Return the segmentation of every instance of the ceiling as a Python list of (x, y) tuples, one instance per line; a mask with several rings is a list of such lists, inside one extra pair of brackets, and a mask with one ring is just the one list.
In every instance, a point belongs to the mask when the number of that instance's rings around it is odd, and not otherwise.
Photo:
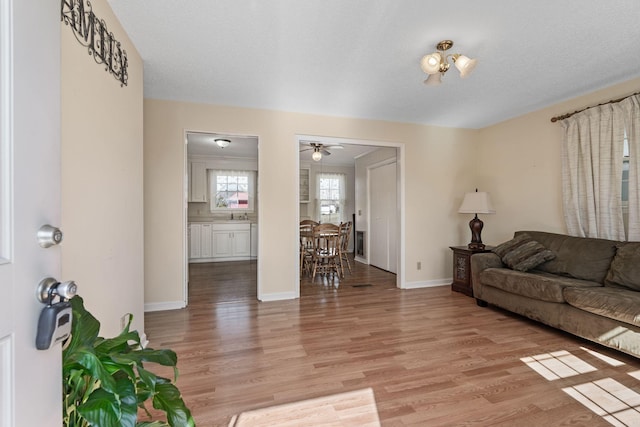
[[(187, 132), (187, 149), (189, 155), (196, 155), (213, 156), (227, 158), (258, 158), (258, 137), (252, 136), (242, 136), (212, 133)], [(378, 147), (351, 143), (334, 138), (325, 139), (300, 135), (300, 164), (312, 163), (311, 156), (313, 151), (308, 143), (311, 142), (324, 144), (331, 154), (329, 155), (323, 154), (322, 165), (347, 166), (353, 166), (356, 157), (375, 151)], [(229, 145), (224, 148), (218, 147), (214, 140), (219, 138), (230, 140)], [(334, 148), (337, 144), (342, 149)]]
[[(450, 0), (446, 2), (421, 0), (193, 0), (178, 2), (171, 0), (108, 0), (144, 60), (144, 97), (277, 110), (465, 128), (480, 128), (620, 82), (640, 76), (640, 0), (544, 0), (526, 1), (498, 0)], [(455, 67), (448, 71), (441, 86), (427, 88), (419, 63), (423, 55), (433, 52), (441, 39), (452, 39), (456, 45), (450, 50), (479, 60), (476, 70), (466, 79), (461, 79)]]

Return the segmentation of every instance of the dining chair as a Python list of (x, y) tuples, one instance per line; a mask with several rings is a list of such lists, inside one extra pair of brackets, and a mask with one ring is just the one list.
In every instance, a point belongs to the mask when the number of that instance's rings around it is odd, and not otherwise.
[(312, 278), (313, 282), (317, 273), (325, 275), (334, 273), (340, 277), (340, 228), (338, 225), (326, 223), (328, 224), (321, 224), (313, 228), (313, 248), (312, 257), (313, 261)]
[(349, 249), (349, 243), (352, 230), (352, 221), (340, 223), (340, 261), (343, 278), (344, 276), (344, 263), (346, 262), (348, 269), (349, 273), (352, 273), (352, 271), (348, 255)]
[(311, 220), (302, 220), (300, 223), (300, 232), (299, 236), (300, 242), (300, 277), (305, 273), (310, 275), (313, 262), (312, 256), (313, 248), (313, 228), (318, 225), (318, 222)]

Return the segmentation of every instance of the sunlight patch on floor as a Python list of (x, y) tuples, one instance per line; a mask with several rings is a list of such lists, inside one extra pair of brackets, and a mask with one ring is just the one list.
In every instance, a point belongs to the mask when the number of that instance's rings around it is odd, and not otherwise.
[(519, 359), (546, 379), (550, 381), (556, 380), (562, 378), (566, 378), (598, 370), (567, 351), (564, 350), (555, 352), (526, 357)]
[(268, 427), (289, 427), (327, 425), (338, 427), (342, 426), (379, 427), (380, 423), (374, 395), (372, 388), (358, 390), (316, 398), (244, 412), (231, 420), (229, 427), (257, 427), (261, 426)]
[(584, 347), (580, 347), (582, 350), (588, 353), (606, 363), (612, 366), (616, 367), (625, 365), (625, 363), (617, 360), (608, 356), (602, 354)]
[(582, 384), (575, 386), (563, 388), (563, 391), (575, 399), (589, 409), (613, 425), (618, 426), (637, 426), (640, 422), (640, 395), (622, 384), (610, 378), (609, 378)]
[[(614, 426), (623, 427), (640, 426), (640, 394), (611, 378), (605, 378), (568, 387), (561, 388), (565, 393)], [(551, 381), (562, 378), (567, 378), (598, 370), (586, 362), (566, 351), (560, 351), (522, 358), (523, 362), (547, 380)], [(590, 355), (611, 366), (616, 367), (624, 366), (625, 363), (584, 347), (579, 348)], [(640, 371), (633, 371), (628, 374), (635, 378), (640, 380)]]

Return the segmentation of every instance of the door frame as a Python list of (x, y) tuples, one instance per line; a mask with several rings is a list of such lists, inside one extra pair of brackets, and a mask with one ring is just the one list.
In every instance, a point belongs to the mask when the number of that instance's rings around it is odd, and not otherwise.
[[(183, 237), (182, 241), (183, 257), (182, 273), (183, 279), (183, 298), (184, 304), (183, 308), (188, 306), (189, 274), (189, 252), (188, 229), (188, 207), (189, 189), (188, 142), (187, 135), (191, 133), (209, 134), (234, 136), (239, 137), (249, 137), (257, 139), (257, 161), (258, 166), (256, 184), (256, 191), (258, 218), (258, 224), (262, 223), (262, 200), (259, 194), (262, 185), (261, 178), (259, 171), (259, 162), (260, 136), (230, 132), (225, 132), (206, 130), (183, 129), (183, 196), (182, 225)], [(261, 265), (260, 246), (258, 243), (257, 254), (257, 273), (256, 283), (257, 299), (261, 301), (261, 296), (262, 292), (261, 287)], [(258, 242), (260, 242), (263, 227), (258, 226)]]
[[(405, 143), (396, 142), (349, 138), (343, 137), (333, 137), (309, 134), (296, 134), (294, 139), (295, 149), (299, 152), (300, 142), (306, 140), (319, 140), (331, 144), (343, 144), (362, 145), (374, 147), (396, 148), (397, 202), (397, 229), (399, 233), (396, 252), (397, 262), (396, 287), (405, 289), (406, 285), (405, 244), (406, 246), (405, 231), (405, 204), (406, 200), (405, 191)], [(296, 267), (295, 271), (297, 283), (295, 295), (296, 299), (300, 297), (300, 270), (299, 261), (297, 258), (295, 263)], [(296, 213), (297, 223), (292, 225), (296, 228), (295, 235), (299, 241), (299, 229), (298, 224), (300, 220), (300, 207), (298, 202), (296, 205)], [(295, 173), (295, 185), (298, 201), (300, 196), (299, 191), (299, 173)], [(300, 156), (296, 155), (296, 171), (300, 170)], [(296, 251), (296, 258), (298, 254)]]

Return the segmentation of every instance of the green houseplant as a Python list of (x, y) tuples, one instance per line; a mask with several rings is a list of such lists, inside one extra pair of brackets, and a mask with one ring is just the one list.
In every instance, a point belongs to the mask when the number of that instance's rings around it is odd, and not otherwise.
[[(195, 426), (195, 421), (172, 380), (155, 375), (143, 365), (148, 362), (174, 368), (174, 382), (177, 377), (177, 357), (174, 351), (166, 349), (155, 350), (150, 348), (142, 348), (138, 331), (129, 331), (132, 320), (132, 315), (122, 332), (116, 337), (107, 339), (98, 336), (100, 325), (99, 321), (85, 309), (82, 297), (76, 296), (70, 300), (73, 312), (72, 334), (63, 351), (63, 414), (65, 427), (154, 427), (167, 426), (178, 427)], [(153, 408), (160, 410), (166, 415), (166, 421), (138, 421), (138, 408), (142, 409), (151, 419), (151, 415), (146, 406), (146, 402), (152, 402)]]

